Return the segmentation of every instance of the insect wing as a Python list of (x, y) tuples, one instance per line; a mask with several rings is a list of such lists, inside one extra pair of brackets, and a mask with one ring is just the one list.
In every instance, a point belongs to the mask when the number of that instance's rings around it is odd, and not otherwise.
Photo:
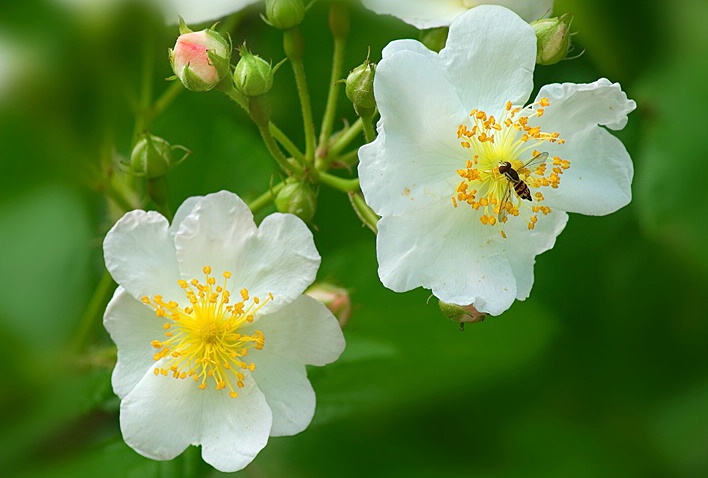
[(498, 214), (497, 219), (499, 223), (505, 223), (507, 213), (506, 206), (510, 199), (511, 195), (512, 187), (511, 188), (512, 182), (509, 180), (507, 180), (507, 184), (501, 200), (499, 203), (499, 210)]
[(549, 155), (547, 152), (543, 152), (533, 157), (524, 164), (523, 164), (522, 168), (526, 168), (530, 169), (535, 167), (547, 161)]

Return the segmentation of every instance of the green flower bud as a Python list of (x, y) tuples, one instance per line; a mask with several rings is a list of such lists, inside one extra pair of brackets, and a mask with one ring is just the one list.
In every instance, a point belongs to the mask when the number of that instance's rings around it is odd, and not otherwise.
[(132, 150), (130, 159), (129, 172), (135, 175), (144, 176), (148, 179), (153, 179), (162, 177), (173, 167), (185, 159), (189, 152), (176, 161), (173, 154), (175, 149), (185, 149), (180, 146), (171, 146), (165, 139), (149, 134), (145, 134), (143, 138), (138, 141)]
[(303, 20), (306, 12), (306, 8), (303, 0), (266, 0), (266, 18), (271, 25), (282, 30), (286, 30), (294, 27), (300, 24)]
[(314, 216), (317, 205), (316, 195), (308, 183), (290, 177), (286, 182), (285, 186), (277, 194), (274, 202), (278, 212), (294, 214), (304, 221), (309, 223)]
[(572, 46), (570, 28), (573, 18), (573, 14), (569, 13), (565, 13), (559, 17), (540, 19), (532, 24), (537, 36), (537, 56), (536, 63), (542, 65), (551, 65), (559, 62), (565, 59)]
[(311, 297), (317, 300), (327, 307), (337, 319), (341, 327), (345, 326), (351, 317), (352, 307), (349, 293), (346, 289), (327, 283), (315, 283), (304, 292)]
[(194, 91), (206, 91), (215, 87), (225, 77), (229, 74), (231, 53), (232, 47), (229, 39), (225, 38), (213, 29), (208, 29), (197, 32), (190, 31), (181, 19), (180, 29), (182, 33), (178, 38), (174, 48), (169, 50), (169, 55), (172, 68), (176, 76), (187, 89)]
[(346, 86), (345, 91), (347, 96), (353, 104), (356, 112), (359, 116), (368, 117), (372, 116), (376, 107), (376, 101), (374, 95), (374, 87), (375, 65), (367, 59), (364, 63), (350, 72), (346, 80)]
[(486, 314), (480, 312), (472, 305), (462, 306), (446, 303), (440, 300), (439, 299), (438, 304), (440, 309), (443, 314), (451, 320), (460, 323), (460, 331), (464, 331), (465, 323), (476, 323), (485, 320)]
[(241, 57), (234, 71), (233, 77), (236, 88), (246, 96), (251, 97), (260, 96), (270, 91), (273, 85), (273, 69), (270, 63), (258, 56), (251, 53), (244, 46), (238, 50)]

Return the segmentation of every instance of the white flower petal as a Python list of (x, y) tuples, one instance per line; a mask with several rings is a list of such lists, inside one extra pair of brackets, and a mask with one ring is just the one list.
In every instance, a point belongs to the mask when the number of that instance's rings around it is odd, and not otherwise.
[(482, 5), (488, 4), (493, 5), (498, 5), (510, 9), (527, 22), (531, 22), (547, 16), (551, 13), (553, 6), (553, 0), (463, 0), (464, 5), (469, 8), (473, 8)]
[(120, 414), (121, 430), (127, 444), (144, 456), (159, 460), (168, 460), (177, 456), (190, 444), (203, 446), (202, 455), (205, 461), (221, 471), (227, 472), (239, 470), (246, 466), (266, 444), (272, 421), (271, 412), (262, 393), (252, 380), (247, 380), (245, 387), (240, 389), (238, 398), (230, 398), (228, 393), (209, 388), (203, 391), (190, 379), (180, 380), (167, 376), (158, 376), (148, 373), (122, 401)]
[(205, 196), (184, 220), (175, 237), (180, 271), (185, 280), (203, 276), (202, 268), (207, 265), (213, 267), (213, 274), (218, 277), (225, 271), (231, 272), (230, 287), (236, 290), (247, 288), (251, 297), (266, 298), (271, 291), (275, 298), (260, 311), (262, 315), (292, 301), (314, 280), (320, 261), (311, 233), (300, 219), (290, 214), (271, 214), (256, 228), (251, 212), (240, 197), (225, 191)]
[(235, 270), (230, 270), (235, 258), (242, 254), (246, 243), (257, 234), (257, 229), (251, 212), (247, 205), (236, 195), (227, 191), (221, 191), (198, 199), (189, 212), (182, 220), (180, 226), (175, 235), (175, 244), (182, 278), (186, 280), (203, 277), (203, 266), (211, 266), (214, 270), (214, 274), (217, 278), (226, 270), (236, 274)]
[(208, 392), (200, 390), (192, 380), (178, 380), (168, 376), (156, 376), (149, 370), (122, 400), (120, 408), (120, 425), (124, 441), (137, 452), (149, 458), (159, 460), (169, 460), (175, 458), (191, 444), (199, 444), (204, 398)]
[(366, 7), (379, 14), (388, 14), (393, 15), (418, 28), (423, 29), (443, 26), (447, 26), (458, 16), (468, 9), (458, 0), (364, 0), (363, 2)]
[(516, 300), (524, 300), (529, 297), (534, 280), (534, 272), (535, 256), (549, 250), (554, 246), (556, 238), (563, 230), (568, 220), (568, 215), (561, 211), (552, 211), (548, 216), (540, 215), (534, 229), (529, 231), (526, 222), (520, 218), (508, 217), (508, 222), (503, 226), (508, 238), (506, 241), (506, 251), (516, 282)]
[(267, 354), (290, 360), (297, 363), (321, 366), (335, 361), (344, 350), (345, 342), (341, 329), (336, 319), (326, 307), (316, 300), (306, 295), (302, 295), (293, 302), (273, 313), (269, 314), (256, 324), (244, 328), (244, 334), (256, 329), (264, 333), (265, 345), (263, 349), (256, 354)]
[(272, 427), (270, 431), (270, 436), (290, 436), (302, 432), (310, 423), (314, 414), (316, 402), (315, 393), (308, 379), (305, 366), (271, 354), (255, 353), (249, 356), (257, 366), (252, 375), (265, 396), (273, 415)]
[(536, 56), (536, 37), (533, 28), (508, 9), (494, 5), (482, 5), (458, 17), (451, 25), (446, 47), (440, 52), (440, 57), (451, 83), (455, 85), (461, 98), (468, 110), (475, 108), (497, 116), (508, 100), (517, 105), (527, 102), (533, 87), (533, 74)]
[(257, 0), (160, 0), (160, 4), (163, 6), (168, 24), (176, 24), (180, 15), (187, 24), (193, 24), (213, 21), (241, 10), (247, 6), (257, 2)]
[(104, 241), (104, 257), (107, 268), (114, 280), (137, 300), (145, 296), (162, 295), (166, 297), (183, 297), (184, 293), (178, 285), (179, 276), (174, 244), (168, 232), (168, 221), (159, 213), (136, 210), (126, 213), (113, 227), (108, 233)]
[(272, 412), (263, 394), (253, 380), (247, 380), (244, 388), (238, 389), (239, 396), (233, 400), (227, 393), (209, 393), (204, 401), (202, 439), (202, 458), (221, 472), (232, 472), (242, 469), (249, 464), (266, 444), (272, 425)]
[(454, 19), (469, 9), (485, 4), (501, 5), (515, 12), (525, 20), (531, 22), (549, 14), (553, 5), (553, 0), (364, 0), (363, 5), (377, 13), (393, 15), (420, 29), (448, 26), (452, 23)]
[(112, 375), (112, 383), (114, 392), (120, 399), (129, 393), (146, 373), (154, 368), (155, 363), (153, 359), (154, 349), (151, 342), (162, 337), (164, 333), (162, 327), (164, 320), (159, 320), (155, 315), (154, 311), (135, 299), (119, 286), (107, 307), (104, 317), (104, 325), (118, 348), (118, 360)]
[[(440, 67), (437, 56), (433, 53), (422, 54), (406, 47), (417, 49), (416, 42), (394, 42), (398, 44), (378, 66), (374, 85), (377, 102), (381, 115), (379, 135), (373, 143), (360, 148), (359, 155), (361, 159), (359, 170), (363, 192), (367, 202), (379, 215), (396, 214), (424, 207), (430, 202), (439, 200), (441, 191), (448, 191), (452, 180), (464, 154), (457, 138), (457, 130), (460, 124), (469, 122), (468, 112), (457, 96), (454, 87), (449, 83)], [(415, 78), (415, 81), (400, 82), (400, 78)]]
[(194, 196), (186, 199), (178, 208), (174, 216), (169, 228), (169, 233), (173, 240), (175, 235), (179, 229), (182, 222), (192, 211), (197, 204), (203, 199), (203, 196)]
[(633, 165), (624, 145), (600, 125), (613, 129), (620, 129), (627, 123), (627, 114), (636, 108), (635, 101), (629, 100), (618, 84), (612, 84), (605, 78), (590, 84), (557, 84), (544, 86), (537, 97), (549, 97), (550, 104), (545, 113), (537, 122), (544, 131), (557, 131), (566, 142), (562, 145), (549, 145), (547, 149), (551, 156), (556, 155), (571, 162), (570, 168), (564, 171), (558, 190), (548, 189), (543, 191), (547, 205), (567, 211), (593, 215), (604, 215), (615, 211), (629, 203), (631, 199), (631, 183), (633, 176)]
[(445, 302), (461, 305), (474, 304), (478, 311), (498, 315), (510, 307), (517, 294), (515, 278), (504, 250), (503, 240), (496, 228), (482, 225), (469, 209), (462, 207), (455, 208), (447, 201), (412, 213), (399, 216), (385, 216), (378, 222), (377, 253), (379, 264), (379, 275), (384, 285), (397, 292), (403, 292), (421, 286), (431, 289), (434, 295)]
[(259, 226), (257, 240), (251, 241), (244, 252), (244, 256), (236, 270), (242, 270), (244, 286), (255, 295), (264, 298), (270, 291), (274, 296), (274, 300), (262, 309), (263, 315), (272, 312), (297, 299), (314, 280), (320, 264), (320, 256), (315, 246), (312, 234), (303, 221), (294, 215), (274, 213), (265, 218)]
[(315, 407), (315, 395), (307, 378), (304, 364), (323, 365), (335, 361), (344, 350), (345, 342), (341, 329), (336, 319), (324, 305), (309, 296), (303, 295), (278, 311), (264, 317), (255, 325), (244, 327), (244, 333), (249, 334), (257, 328), (264, 334), (265, 345), (263, 349), (247, 355), (256, 365), (255, 371), (252, 375), (263, 392), (273, 412), (273, 426), (270, 436), (280, 436), (293, 435), (305, 429), (311, 421)]

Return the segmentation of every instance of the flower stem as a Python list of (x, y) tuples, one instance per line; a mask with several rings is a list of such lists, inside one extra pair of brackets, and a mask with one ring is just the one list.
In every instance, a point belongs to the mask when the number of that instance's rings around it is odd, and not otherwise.
[(350, 179), (346, 179), (323, 172), (320, 172), (317, 176), (317, 178), (321, 183), (343, 192), (348, 192), (355, 191), (359, 189), (359, 178)]
[(354, 123), (336, 139), (329, 151), (328, 157), (333, 158), (337, 156), (353, 141), (361, 134), (363, 127), (363, 120), (360, 118)]
[(341, 80), (346, 41), (349, 29), (349, 16), (348, 7), (344, 2), (334, 2), (330, 3), (330, 13), (329, 22), (334, 41), (334, 49), (328, 96), (326, 107), (322, 122), (319, 141), (319, 149), (326, 153), (330, 137), (332, 132), (339, 94), (338, 82)]
[(157, 100), (154, 103), (148, 114), (147, 121), (148, 121), (160, 115), (185, 88), (183, 86), (181, 82), (177, 81), (173, 81)]
[[(269, 121), (269, 129), (271, 134), (285, 149), (291, 156), (303, 164), (305, 160), (304, 155), (282, 130), (279, 129), (276, 125)], [(245, 111), (250, 114), (248, 98), (241, 93), (235, 88), (230, 80), (225, 80), (217, 86), (217, 89), (225, 94), (230, 98)]]
[(269, 114), (268, 104), (262, 96), (258, 96), (249, 98), (249, 111), (252, 118), (260, 132), (265, 144), (272, 156), (284, 171), (289, 174), (299, 174), (303, 171), (301, 166), (285, 157), (274, 139), (270, 129)]
[(366, 203), (361, 193), (357, 191), (353, 191), (348, 193), (351, 204), (355, 212), (360, 219), (372, 232), (377, 233), (378, 231), (377, 225), (379, 218), (374, 212)]
[(272, 202), (284, 185), (284, 183), (282, 182), (277, 184), (261, 195), (252, 201), (248, 203), (248, 206), (254, 214), (258, 212)]
[(109, 295), (113, 292), (115, 284), (107, 270), (104, 272), (97, 285), (83, 313), (78, 327), (74, 335), (71, 345), (71, 352), (75, 353), (79, 353), (85, 348), (86, 344), (92, 333), (95, 325), (97, 323), (96, 318), (105, 307), (109, 299)]
[(283, 43), (285, 53), (291, 63), (294, 73), (299, 97), (301, 105), (306, 145), (305, 154), (305, 165), (314, 165), (315, 133), (311, 103), (305, 72), (303, 59), (304, 53), (304, 43), (301, 31), (297, 26), (284, 31)]
[(362, 122), (366, 143), (372, 143), (376, 138), (376, 134), (375, 130), (373, 126), (373, 116), (366, 118), (362, 117)]

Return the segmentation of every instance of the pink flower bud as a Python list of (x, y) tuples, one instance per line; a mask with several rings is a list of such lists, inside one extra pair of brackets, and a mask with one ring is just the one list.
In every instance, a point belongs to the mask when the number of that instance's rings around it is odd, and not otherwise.
[(179, 36), (173, 50), (170, 50), (170, 58), (173, 70), (175, 74), (187, 89), (194, 91), (206, 91), (215, 87), (229, 72), (229, 65), (231, 53), (231, 46), (230, 42), (214, 30), (208, 29), (197, 32), (187, 31)]
[(346, 289), (326, 283), (316, 283), (306, 290), (305, 293), (325, 305), (333, 314), (337, 319), (341, 327), (344, 327), (349, 320), (351, 313), (352, 306), (348, 291)]

